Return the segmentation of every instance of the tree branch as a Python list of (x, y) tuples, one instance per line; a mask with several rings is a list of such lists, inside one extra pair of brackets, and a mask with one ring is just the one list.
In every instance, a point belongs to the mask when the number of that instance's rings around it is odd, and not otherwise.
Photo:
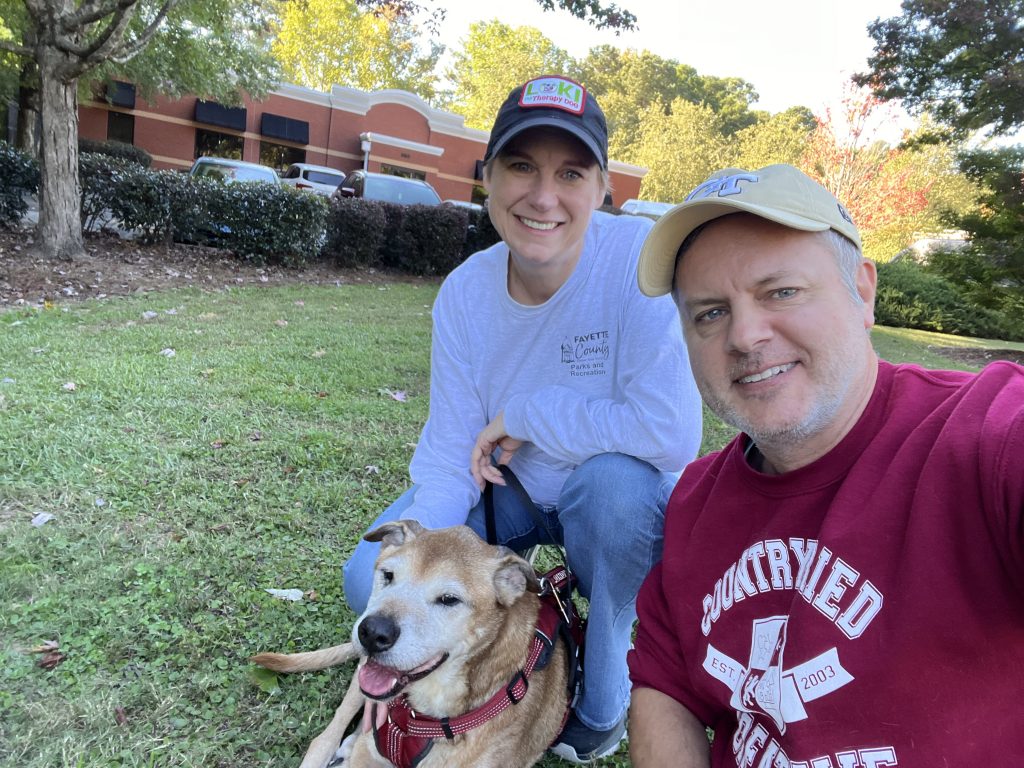
[(120, 50), (115, 50), (109, 58), (119, 63), (123, 63), (136, 55), (148, 44), (170, 12), (179, 4), (182, 0), (165, 0), (164, 5), (153, 20), (134, 41), (128, 42), (122, 41)]
[(164, 0), (164, 4), (150, 23), (135, 39), (129, 42), (125, 40), (125, 31), (133, 18), (138, 5), (137, 0), (119, 0), (118, 5), (109, 24), (97, 38), (87, 46), (76, 46), (68, 40), (61, 40), (59, 44), (61, 49), (78, 58), (77, 62), (66, 67), (64, 77), (80, 77), (83, 73), (108, 60), (123, 62), (133, 57), (147, 45), (163, 23), (169, 12), (182, 0)]
[(60, 19), (61, 31), (67, 33), (82, 29), (85, 26), (120, 11), (125, 11), (130, 7), (137, 4), (139, 0), (117, 0), (104, 4), (97, 2), (86, 2), (75, 12)]
[(25, 57), (34, 57), (35, 53), (32, 49), (22, 45), (19, 45), (10, 41), (0, 40), (0, 51), (7, 51)]
[[(57, 35), (55, 39), (55, 45), (63, 52), (82, 60), (87, 59), (105, 46), (116, 44), (118, 38), (123, 35), (134, 14), (134, 9), (130, 3), (128, 7), (118, 7), (113, 13), (113, 17), (103, 31), (94, 39), (86, 44), (77, 44), (69, 37)], [(70, 34), (83, 31), (77, 28), (72, 30)], [(67, 29), (64, 34), (68, 34)]]

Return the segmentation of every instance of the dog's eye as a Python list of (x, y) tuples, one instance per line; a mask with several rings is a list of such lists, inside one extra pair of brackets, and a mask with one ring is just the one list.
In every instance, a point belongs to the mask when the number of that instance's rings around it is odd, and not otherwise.
[(459, 604), (463, 601), (458, 597), (451, 594), (445, 594), (438, 597), (436, 602), (441, 605), (448, 607), (451, 607)]
[(394, 575), (392, 571), (384, 569), (382, 569), (381, 574), (384, 585), (388, 585), (393, 581)]

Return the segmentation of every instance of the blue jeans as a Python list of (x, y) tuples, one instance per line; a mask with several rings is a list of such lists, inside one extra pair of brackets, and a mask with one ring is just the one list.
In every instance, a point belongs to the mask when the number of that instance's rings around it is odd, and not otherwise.
[[(520, 552), (538, 543), (563, 545), (570, 568), (578, 579), (580, 593), (589, 600), (586, 640), (584, 687), (575, 713), (586, 726), (600, 731), (612, 728), (624, 715), (629, 702), (630, 687), (626, 657), (636, 616), (635, 601), (644, 577), (662, 555), (664, 509), (678, 475), (660, 472), (646, 462), (621, 454), (599, 454), (577, 467), (565, 481), (556, 508), (539, 507), (555, 540), (551, 540), (520, 505), (516, 496), (504, 486), (494, 486), (494, 504), (498, 542)], [(343, 570), (345, 595), (352, 611), (363, 613), (372, 588), (373, 568), (380, 544), (361, 541)], [(400, 519), (413, 500), (415, 486), (398, 498), (374, 523), (370, 530), (384, 523)], [(486, 537), (482, 499), (470, 512), (466, 524), (481, 536)]]

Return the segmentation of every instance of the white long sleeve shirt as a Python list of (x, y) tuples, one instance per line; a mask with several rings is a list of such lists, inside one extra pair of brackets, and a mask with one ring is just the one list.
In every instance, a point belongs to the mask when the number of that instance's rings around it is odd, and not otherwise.
[(702, 421), (700, 399), (691, 375), (676, 306), (670, 297), (647, 298), (637, 288), (636, 267), (640, 247), (652, 223), (645, 218), (594, 212), (574, 273), (548, 301), (536, 307), (519, 304), (507, 294), (509, 248), (502, 242), (472, 256), (445, 279), (434, 305), (429, 416), (409, 468), (418, 491), (405, 516), (433, 528), (463, 523), (481, 496), (468, 467), (478, 433), (502, 411), (508, 435), (525, 441), (510, 464), (536, 504), (554, 505), (571, 470), (592, 456), (613, 451), (634, 456), (665, 472), (677, 472), (696, 455), (701, 441)]

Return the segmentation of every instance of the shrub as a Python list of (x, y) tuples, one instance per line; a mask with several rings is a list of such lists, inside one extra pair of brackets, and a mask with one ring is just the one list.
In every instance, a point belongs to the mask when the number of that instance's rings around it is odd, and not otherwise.
[(1010, 319), (998, 312), (976, 305), (950, 282), (938, 275), (930, 274), (914, 262), (897, 261), (878, 265), (879, 285), (876, 299), (875, 318), (879, 324), (971, 336), (1004, 339), (1020, 338)]
[(220, 242), (239, 256), (261, 263), (279, 263), (291, 266), (299, 266), (316, 258), (320, 253), (325, 241), (328, 202), (321, 196), (273, 184), (243, 183), (221, 184), (219, 199), (212, 198), (210, 223), (221, 230)]
[(0, 140), (0, 226), (10, 228), (18, 225), (27, 210), (26, 196), (37, 192), (39, 183), (39, 169), (36, 159)]
[(426, 276), (446, 275), (463, 261), (463, 248), (467, 235), (468, 214), (464, 209), (446, 206), (413, 205), (405, 208), (400, 229), (388, 230), (394, 233), (391, 251), (393, 262), (385, 264), (390, 267), (406, 273)]
[(116, 196), (111, 202), (111, 211), (125, 229), (133, 230), (142, 242), (169, 242), (173, 239), (192, 241), (199, 239), (199, 227), (209, 220), (208, 203), (211, 194), (220, 194), (219, 188), (210, 193), (207, 189), (212, 182), (202, 179), (190, 179), (187, 175), (172, 171), (156, 171), (134, 166), (120, 174)]
[(343, 198), (331, 201), (328, 222), (328, 237), (324, 252), (325, 256), (341, 267), (377, 267), (381, 265), (381, 253), (387, 231), (387, 215), (382, 204), (359, 198)]
[(469, 218), (467, 235), (464, 247), (464, 258), (474, 253), (485, 249), (498, 242), (501, 238), (493, 226), (486, 206), (483, 210), (473, 212)]
[(123, 177), (139, 166), (129, 161), (107, 155), (92, 153), (80, 153), (79, 158), (79, 177), (81, 201), (80, 217), (83, 229), (93, 229), (109, 222), (109, 218), (119, 196)]
[(152, 158), (148, 152), (133, 145), (122, 142), (110, 140), (106, 141), (99, 141), (87, 139), (79, 139), (79, 152), (82, 153), (106, 155), (117, 160), (132, 162), (147, 168), (151, 166)]
[(357, 267), (378, 267), (423, 276), (446, 274), (463, 261), (467, 229), (468, 211), (452, 206), (404, 205), (354, 198), (344, 198), (332, 202), (329, 224), (329, 238), (324, 252), (340, 266)]

